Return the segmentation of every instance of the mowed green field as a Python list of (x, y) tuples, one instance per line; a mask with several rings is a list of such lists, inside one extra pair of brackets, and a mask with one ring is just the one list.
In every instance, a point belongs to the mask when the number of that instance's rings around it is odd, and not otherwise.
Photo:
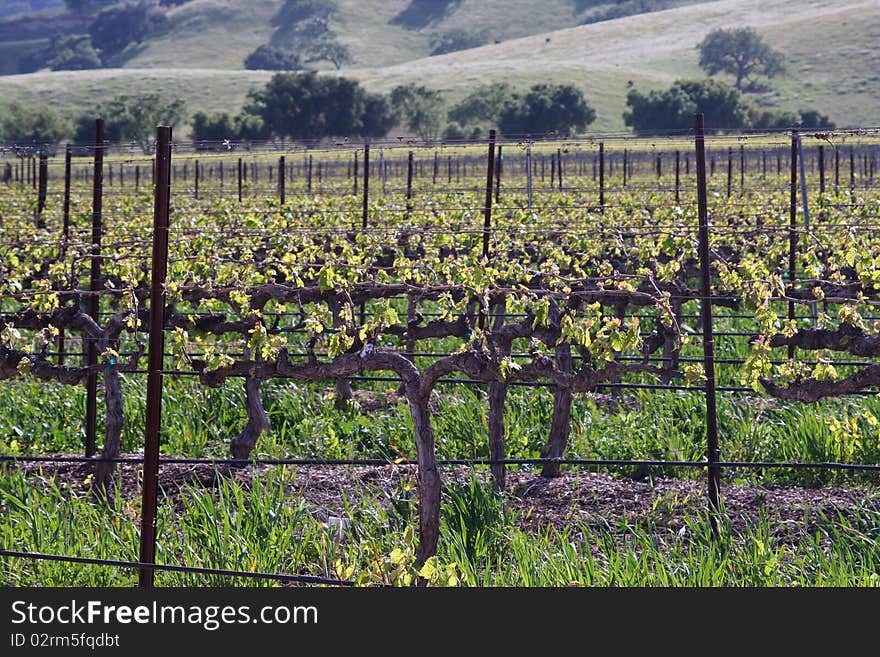
[[(387, 92), (396, 85), (413, 82), (443, 91), (451, 103), (481, 83), (503, 80), (523, 87), (537, 82), (574, 83), (583, 89), (598, 115), (591, 132), (624, 131), (625, 96), (631, 85), (641, 90), (666, 87), (676, 79), (700, 77), (695, 46), (712, 28), (752, 26), (787, 58), (787, 74), (773, 81), (774, 91), (755, 100), (784, 109), (817, 108), (841, 126), (868, 126), (880, 124), (880, 53), (872, 46), (880, 41), (880, 4), (872, 0), (855, 0), (829, 3), (818, 0), (721, 0), (631, 17), (504, 40), (484, 47), (427, 58), (429, 34), (388, 25), (387, 20), (406, 3), (344, 2), (333, 26), (342, 42), (350, 47), (356, 62), (338, 73), (361, 80), (370, 90)], [(158, 92), (169, 98), (184, 97), (189, 111), (238, 111), (249, 89), (261, 87), (272, 75), (267, 72), (242, 70), (242, 57), (272, 36), (271, 16), (279, 3), (266, 0), (249, 4), (247, 13), (224, 0), (196, 0), (173, 13), (175, 27), (163, 38), (147, 43), (119, 69), (67, 72), (46, 72), (0, 77), (0, 98), (49, 104), (60, 110), (83, 111), (116, 94)], [(486, 3), (481, 15), (473, 3), (467, 2), (448, 21), (450, 29), (471, 10), (475, 26), (491, 23), (497, 3)], [(510, 3), (510, 24), (522, 24), (529, 15), (527, 2)], [(546, 15), (554, 15), (551, 1), (535, 18), (540, 26), (557, 27)]]

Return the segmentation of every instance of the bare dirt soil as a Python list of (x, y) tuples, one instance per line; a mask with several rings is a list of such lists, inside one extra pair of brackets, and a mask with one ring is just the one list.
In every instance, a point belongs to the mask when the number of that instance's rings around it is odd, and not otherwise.
[[(618, 531), (625, 526), (638, 526), (668, 535), (671, 531), (683, 535), (687, 530), (687, 521), (704, 513), (707, 506), (704, 480), (653, 479), (649, 482), (584, 471), (570, 471), (555, 479), (544, 479), (535, 473), (513, 470), (508, 472), (508, 489), (504, 501), (522, 528), (531, 532), (551, 528), (573, 528), (576, 534), (588, 529)], [(819, 520), (846, 517), (859, 510), (880, 511), (880, 490), (866, 487), (825, 487), (821, 488), (755, 487), (723, 485), (721, 496), (734, 533), (740, 533), (762, 517), (769, 519), (776, 542), (787, 543), (814, 532)], [(288, 487), (292, 500), (302, 500), (318, 520), (346, 516), (346, 499), (350, 508), (365, 500), (386, 505), (406, 494), (417, 498), (416, 477), (416, 467), (407, 464), (377, 467), (321, 466), (283, 466), (291, 469)], [(213, 489), (221, 478), (232, 478), (246, 485), (275, 466), (251, 465), (239, 469), (220, 468), (206, 464), (186, 464), (166, 462), (160, 464), (160, 504), (174, 504), (192, 488)], [(89, 494), (91, 463), (43, 463), (18, 463), (7, 466), (25, 471), (37, 487), (50, 478), (74, 495)], [(127, 499), (140, 499), (140, 463), (122, 463), (118, 471), (119, 488), (117, 492)], [(444, 467), (442, 474), (445, 486), (468, 483), (475, 472), (467, 467)], [(485, 471), (475, 476), (487, 478)]]

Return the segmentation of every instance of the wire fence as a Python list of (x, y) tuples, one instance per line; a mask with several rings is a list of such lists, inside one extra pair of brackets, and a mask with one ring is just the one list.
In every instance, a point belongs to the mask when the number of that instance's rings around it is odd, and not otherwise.
[[(118, 298), (128, 290), (107, 288), (99, 263), (149, 262), (153, 300), (162, 299), (167, 268), (204, 259), (165, 248), (164, 263), (157, 267), (156, 235), (185, 243), (186, 238), (215, 236), (230, 240), (263, 239), (266, 229), (230, 224), (214, 227), (167, 224), (173, 188), (175, 211), (198, 212), (201, 218), (221, 220), (271, 208), (309, 221), (272, 234), (273, 239), (356, 233), (380, 238), (401, 233), (450, 236), (467, 245), (518, 233), (538, 238), (620, 238), (622, 234), (686, 236), (706, 251), (699, 269), (708, 276), (708, 214), (723, 211), (725, 221), (711, 227), (713, 239), (761, 235), (828, 246), (839, 230), (869, 234), (880, 228), (876, 176), (880, 145), (880, 129), (870, 128), (799, 136), (786, 133), (695, 136), (709, 147), (694, 154), (695, 133), (688, 132), (646, 140), (617, 135), (564, 139), (524, 139), (490, 142), (489, 173), (486, 180), (486, 143), (425, 144), (395, 140), (367, 144), (171, 143), (167, 135), (137, 154), (131, 144), (96, 143), (67, 148), (63, 160), (36, 146), (0, 147), (0, 205), (8, 195), (33, 190), (30, 206), (3, 208), (0, 245), (17, 248), (26, 239), (32, 247), (63, 250), (82, 271), (91, 266), (90, 286), (71, 289), (4, 290), (0, 303), (64, 294), (94, 304), (91, 314), (97, 321), (114, 313), (99, 310), (99, 298)], [(139, 561), (117, 561), (0, 550), (0, 556), (139, 569), (141, 586), (150, 586), (156, 570), (348, 587), (351, 581), (280, 573), (260, 573), (156, 564), (149, 546), (158, 502), (156, 472), (164, 464), (338, 466), (424, 465), (420, 459), (230, 459), (158, 457), (159, 414), (149, 409), (161, 393), (161, 376), (199, 376), (200, 372), (168, 367), (165, 361), (176, 356), (154, 340), (168, 329), (161, 320), (149, 329), (151, 366), (122, 369), (126, 374), (148, 375), (148, 424), (145, 457), (94, 456), (96, 381), (103, 369), (88, 338), (79, 340), (80, 348), (42, 352), (63, 364), (65, 358), (85, 360), (92, 452), (87, 456), (0, 456), (0, 462), (121, 463), (144, 465), (142, 557)], [(820, 469), (876, 473), (880, 464), (826, 462), (722, 461), (717, 447), (709, 446), (706, 461), (634, 459), (517, 458), (435, 459), (436, 466), (533, 466), (687, 468), (707, 470), (710, 496), (717, 495), (720, 469)], [(734, 312), (711, 315), (713, 305), (739, 304), (739, 297), (708, 293), (708, 289), (667, 296), (671, 302), (703, 302), (699, 314), (680, 313), (680, 319), (705, 321), (691, 333), (714, 347), (714, 338), (754, 338), (755, 332), (730, 326), (755, 316)], [(593, 389), (701, 392), (714, 400), (714, 393), (755, 394), (752, 386), (716, 384), (714, 376), (702, 386), (626, 381), (597, 382)], [(113, 220), (144, 212), (151, 205), (156, 223), (135, 236), (114, 234)], [(534, 210), (542, 217), (530, 226), (504, 225), (503, 219), (480, 227), (479, 216), (489, 207), (497, 217)], [(700, 207), (700, 221), (656, 221), (652, 215), (659, 206)], [(680, 362), (743, 366), (747, 357), (719, 357), (704, 351), (703, 357), (681, 355)], [(436, 383), (486, 387), (487, 379), (441, 376)], [(460, 213), (472, 223), (450, 226), (431, 223), (432, 216)], [(454, 356), (455, 351), (409, 349), (411, 358), (439, 359)], [(401, 376), (345, 375), (349, 381), (401, 383)], [(619, 362), (663, 364), (663, 357), (621, 354)], [(512, 381), (505, 385), (558, 389), (556, 381)], [(336, 263), (361, 274), (383, 269), (376, 264)], [(858, 368), (873, 364), (871, 360), (835, 359), (836, 366)], [(879, 303), (869, 296), (854, 294), (842, 299), (868, 305)], [(339, 200), (337, 209), (309, 205), (329, 196)], [(252, 266), (259, 258), (225, 258), (228, 264)], [(291, 357), (330, 357), (326, 351), (290, 353)], [(305, 334), (304, 328), (277, 326), (269, 331)], [(350, 226), (320, 225), (343, 214)], [(786, 279), (794, 286), (805, 283), (790, 267)], [(21, 313), (1, 304), (0, 320)], [(33, 221), (39, 232), (9, 226)], [(847, 391), (853, 395), (876, 395), (875, 388)], [(790, 313), (789, 319), (811, 321), (816, 316)], [(526, 316), (493, 311), (492, 319)], [(322, 267), (322, 262), (301, 262), (302, 267)], [(615, 215), (615, 221), (601, 222), (604, 214)], [(728, 323), (721, 331), (713, 327), (719, 320)], [(426, 215), (418, 221), (409, 220), (417, 212)], [(297, 313), (275, 313), (276, 320)], [(120, 350), (120, 360), (134, 353)], [(228, 202), (241, 204), (230, 213)], [(361, 320), (372, 315), (362, 307)], [(524, 351), (510, 357), (527, 359)], [(760, 207), (751, 198), (765, 199)]]

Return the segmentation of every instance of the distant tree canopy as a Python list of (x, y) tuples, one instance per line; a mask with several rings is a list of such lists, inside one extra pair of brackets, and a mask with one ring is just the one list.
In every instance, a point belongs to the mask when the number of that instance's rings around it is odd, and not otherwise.
[(331, 62), (337, 71), (344, 65), (352, 62), (353, 58), (348, 48), (334, 39), (330, 38), (321, 39), (311, 44), (308, 48), (308, 62), (327, 61)]
[(402, 124), (425, 140), (430, 140), (438, 137), (442, 129), (444, 121), (443, 107), (444, 101), (440, 92), (412, 84), (396, 86), (390, 93), (391, 104), (395, 112), (401, 120)]
[(581, 24), (589, 24), (606, 21), (628, 16), (664, 10), (670, 8), (674, 4), (673, 0), (616, 0), (612, 2), (605, 0), (576, 0), (576, 13), (586, 9), (594, 9), (582, 20)]
[(623, 115), (625, 124), (632, 127), (637, 134), (647, 134), (673, 130), (686, 130), (693, 126), (693, 114), (703, 112), (707, 129), (721, 130), (749, 127), (748, 107), (743, 101), (739, 91), (717, 81), (679, 81), (675, 82), (669, 90), (655, 91), (644, 94), (634, 89), (628, 93), (626, 102), (629, 109)]
[(75, 35), (73, 36), (62, 36), (53, 38), (46, 50), (39, 55), (43, 62), (43, 66), (48, 66), (52, 70), (79, 70), (101, 68), (101, 61), (98, 55), (92, 47), (90, 37), (86, 35)]
[(588, 103), (580, 90), (572, 85), (560, 85), (538, 84), (531, 87), (525, 95), (513, 94), (512, 98), (505, 104), (499, 119), (499, 126), (504, 135), (513, 135), (551, 133), (562, 136), (567, 136), (583, 130), (596, 119), (596, 112)]
[(165, 101), (157, 93), (136, 97), (123, 95), (97, 107), (94, 111), (81, 115), (76, 121), (75, 143), (86, 144), (94, 143), (94, 121), (97, 116), (105, 119), (105, 140), (117, 142), (134, 142), (146, 153), (152, 153), (156, 126), (161, 124), (174, 126), (183, 123), (185, 116), (185, 105), (181, 99)]
[(302, 65), (298, 56), (267, 44), (260, 46), (247, 57), (244, 62), (246, 69), (253, 70), (270, 70), (289, 71), (301, 69)]
[(456, 10), (463, 0), (410, 0), (409, 5), (399, 13), (391, 19), (390, 23), (414, 30), (422, 29), (433, 23), (440, 21)]
[(395, 122), (385, 99), (367, 93), (357, 81), (351, 79), (318, 75), (314, 72), (302, 73), (279, 73), (273, 76), (264, 89), (250, 92), (246, 112), (261, 117), (268, 133), (273, 136), (300, 139), (318, 139), (328, 136), (362, 136), (369, 137), (385, 135)]
[(464, 125), (485, 122), (497, 126), (506, 105), (513, 101), (515, 89), (509, 84), (504, 82), (496, 82), (488, 84), (480, 85), (450, 109), (448, 113), (449, 120)]
[(28, 106), (17, 102), (13, 102), (5, 106), (0, 106), (0, 141), (13, 144), (43, 144), (54, 145), (69, 135), (71, 131), (71, 126), (67, 120), (50, 108), (45, 106)]
[(801, 129), (829, 130), (837, 128), (835, 124), (827, 115), (824, 115), (813, 109), (803, 109), (799, 111), (800, 117), (800, 121), (798, 125)]
[(796, 113), (783, 111), (757, 110), (750, 112), (750, 127), (755, 129), (774, 130), (785, 130), (795, 128), (806, 130), (832, 130), (836, 127), (834, 122), (826, 115), (824, 115), (813, 109), (803, 109)]
[(762, 74), (768, 77), (772, 77), (784, 71), (784, 64), (782, 55), (770, 47), (753, 28), (740, 28), (731, 30), (717, 29), (709, 33), (697, 47), (700, 53), (699, 64), (708, 74), (727, 73), (735, 77), (734, 86), (741, 91), (747, 91), (756, 88), (757, 83), (753, 76)]
[(136, 4), (117, 4), (100, 11), (89, 29), (93, 47), (100, 52), (102, 60), (107, 63), (108, 58), (121, 52), (131, 43), (140, 43), (148, 36), (164, 28), (167, 24), (167, 18), (162, 10), (154, 5), (143, 1)]
[(431, 56), (464, 50), (481, 46), (487, 43), (488, 39), (485, 33), (474, 33), (459, 29), (455, 29), (435, 35), (431, 40)]
[(250, 141), (265, 138), (266, 134), (265, 125), (260, 117), (243, 112), (233, 117), (226, 113), (218, 113), (209, 115), (204, 112), (197, 112), (192, 118), (192, 137), (199, 147), (205, 149), (213, 149), (222, 148), (226, 142)]
[(690, 130), (693, 126), (695, 112), (703, 112), (707, 130), (714, 131), (753, 129), (775, 130), (799, 127), (803, 129), (833, 129), (834, 125), (828, 117), (812, 109), (805, 109), (797, 113), (775, 110), (763, 110), (752, 107), (736, 89), (713, 80), (699, 81), (676, 81), (671, 88), (661, 91), (654, 91), (644, 94), (634, 89), (627, 96), (628, 111), (623, 114), (624, 122), (638, 134), (657, 134), (670, 131)]
[(538, 84), (523, 92), (515, 89), (507, 83), (492, 83), (479, 86), (449, 110), (448, 115), (449, 123), (445, 135), (450, 139), (479, 137), (487, 127), (496, 127), (507, 135), (552, 133), (565, 136), (582, 131), (595, 120), (596, 112), (589, 104), (581, 91), (572, 85), (558, 85)]
[(337, 8), (338, 4), (336, 0), (286, 0), (273, 20), (274, 25), (292, 24), (318, 17), (327, 20)]

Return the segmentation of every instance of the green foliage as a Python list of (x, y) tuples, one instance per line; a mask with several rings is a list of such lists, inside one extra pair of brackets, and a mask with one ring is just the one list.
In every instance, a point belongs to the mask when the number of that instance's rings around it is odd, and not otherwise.
[(93, 47), (100, 52), (102, 59), (106, 64), (111, 57), (122, 52), (130, 43), (140, 43), (146, 38), (164, 28), (167, 24), (165, 13), (154, 5), (142, 1), (137, 4), (117, 4), (102, 10), (96, 17), (89, 30)]
[(444, 103), (441, 93), (423, 86), (409, 84), (396, 86), (390, 94), (391, 104), (395, 111), (401, 117), (403, 125), (423, 139), (428, 140), (436, 138), (440, 133), (443, 123), (443, 107)]
[(769, 46), (754, 29), (750, 28), (716, 29), (709, 33), (697, 47), (700, 52), (699, 65), (710, 75), (721, 73), (727, 73), (735, 77), (734, 87), (743, 92), (758, 88), (754, 75), (776, 76), (784, 71), (783, 56)]
[(4, 107), (0, 106), (0, 140), (8, 143), (25, 144), (41, 144), (54, 145), (70, 134), (71, 130), (70, 123), (63, 117), (47, 106), (30, 107), (15, 101)]
[(596, 10), (589, 13), (583, 20), (581, 24), (590, 24), (640, 14), (666, 10), (682, 2), (674, 0), (621, 0), (611, 3), (601, 0), (576, 0), (576, 10), (581, 11), (583, 5), (599, 6)]
[(394, 25), (399, 25), (414, 30), (419, 30), (443, 19), (456, 10), (463, 0), (410, 0), (409, 5), (389, 21)]
[(561, 85), (540, 84), (532, 86), (524, 96), (514, 95), (512, 99), (506, 103), (499, 119), (499, 126), (504, 134), (508, 136), (530, 134), (555, 134), (561, 136), (567, 136), (584, 130), (596, 117), (596, 112), (587, 102), (582, 92), (573, 85)]
[(506, 106), (514, 101), (514, 88), (506, 82), (493, 82), (476, 88), (449, 110), (448, 119), (461, 125), (483, 124), (498, 125)]
[(682, 130), (692, 127), (694, 113), (703, 112), (708, 131), (749, 128), (748, 107), (737, 90), (716, 81), (686, 81), (678, 80), (669, 90), (651, 92), (644, 94), (634, 89), (627, 94), (628, 111), (623, 114), (624, 122), (638, 134), (648, 134), (671, 130)]
[(119, 96), (104, 104), (98, 106), (94, 111), (80, 116), (76, 123), (75, 142), (83, 144), (94, 143), (94, 121), (97, 116), (105, 119), (105, 139), (109, 141), (134, 142), (146, 153), (152, 152), (156, 125), (179, 125), (185, 120), (185, 105), (179, 98), (166, 101), (156, 93), (137, 97)]
[(278, 137), (290, 137), (296, 139), (319, 139), (326, 136), (380, 136), (385, 134), (390, 126), (391, 119), (387, 104), (379, 97), (367, 93), (356, 80), (317, 75), (314, 71), (300, 74), (286, 73), (275, 74), (263, 90), (251, 92), (249, 98), (248, 112), (262, 119), (268, 133)]
[(836, 127), (835, 123), (826, 115), (822, 114), (816, 110), (812, 109), (802, 109), (800, 112), (800, 119), (799, 126), (803, 129), (818, 129), (822, 130), (827, 129), (831, 130)]
[(251, 70), (273, 70), (290, 71), (303, 68), (298, 56), (267, 44), (263, 44), (245, 58), (244, 62), (245, 68)]
[(337, 4), (336, 0), (286, 0), (273, 20), (274, 25), (294, 24), (318, 17), (326, 21), (337, 8)]
[(431, 41), (431, 54), (432, 56), (479, 47), (488, 42), (485, 33), (475, 33), (460, 29), (456, 29), (441, 33), (433, 37)]
[(46, 66), (53, 70), (79, 70), (101, 68), (102, 63), (100, 58), (92, 46), (89, 35), (73, 35), (75, 36), (58, 37), (54, 38), (42, 56)]
[(210, 115), (204, 112), (197, 112), (192, 119), (192, 137), (195, 142), (204, 142), (196, 146), (205, 149), (221, 148), (224, 142), (248, 141), (265, 138), (266, 134), (264, 123), (260, 117), (243, 112), (233, 117), (226, 113), (217, 113)]
[(781, 130), (796, 128), (812, 130), (829, 130), (835, 128), (835, 124), (828, 117), (813, 109), (807, 109), (796, 113), (792, 112), (764, 110), (750, 110), (750, 127), (758, 129)]
[(333, 39), (328, 38), (324, 38), (310, 45), (308, 51), (309, 57), (307, 61), (311, 62), (328, 61), (332, 63), (337, 71), (344, 65), (351, 63), (353, 59), (349, 50), (346, 46)]

